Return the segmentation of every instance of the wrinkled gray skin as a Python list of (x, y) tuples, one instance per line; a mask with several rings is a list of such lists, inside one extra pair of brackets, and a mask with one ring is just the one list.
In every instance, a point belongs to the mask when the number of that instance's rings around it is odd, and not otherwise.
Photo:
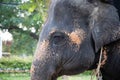
[(59, 76), (66, 75), (72, 75), (84, 72), (85, 70), (92, 69), (96, 68), (96, 64), (98, 63), (100, 48), (106, 45), (108, 58), (106, 62), (106, 63), (101, 69), (103, 76), (103, 80), (119, 80), (120, 72), (120, 67), (119, 69), (120, 63), (120, 33), (119, 18), (115, 8), (113, 6), (99, 2), (89, 2), (86, 0), (53, 0), (50, 7), (49, 12), (49, 16), (42, 30), (36, 51), (33, 63), (31, 69), (31, 80), (56, 80)]

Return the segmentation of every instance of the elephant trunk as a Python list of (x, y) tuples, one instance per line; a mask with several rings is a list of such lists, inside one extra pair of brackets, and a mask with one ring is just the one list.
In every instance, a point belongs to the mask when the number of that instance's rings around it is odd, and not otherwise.
[(55, 65), (56, 65), (54, 61), (56, 61), (53, 59), (55, 59), (51, 54), (49, 50), (45, 50), (48, 48), (46, 44), (46, 42), (44, 45), (40, 44), (39, 43), (36, 51), (35, 56), (35, 57), (32, 64), (31, 69), (31, 80), (56, 80), (55, 75), (55, 69), (56, 69)]
[(53, 75), (54, 75), (55, 70), (52, 66), (50, 67), (51, 66), (47, 64), (49, 63), (44, 64), (40, 65), (42, 64), (35, 64), (40, 62), (39, 61), (35, 61), (34, 63), (33, 61), (33, 64), (31, 68), (31, 80), (56, 80)]

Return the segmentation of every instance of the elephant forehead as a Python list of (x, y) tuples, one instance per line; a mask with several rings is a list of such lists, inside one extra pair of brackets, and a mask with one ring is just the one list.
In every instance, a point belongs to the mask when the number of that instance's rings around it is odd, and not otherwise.
[(82, 29), (78, 29), (74, 31), (69, 34), (69, 37), (72, 42), (78, 45), (81, 44), (85, 37), (85, 31)]

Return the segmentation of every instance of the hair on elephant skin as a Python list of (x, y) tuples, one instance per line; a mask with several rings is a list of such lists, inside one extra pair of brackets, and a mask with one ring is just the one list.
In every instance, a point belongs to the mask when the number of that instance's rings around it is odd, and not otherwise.
[(107, 59), (105, 63), (100, 69), (101, 72), (103, 76), (102, 79), (105, 80), (120, 80), (120, 31), (119, 8), (115, 1), (120, 1), (116, 0), (52, 0), (49, 8), (47, 21), (45, 23), (40, 34), (40, 36), (36, 50), (34, 55), (34, 59), (31, 68), (31, 80), (57, 80), (58, 77), (64, 75), (73, 75), (81, 73), (88, 70), (96, 69), (99, 61), (101, 47), (106, 47)]

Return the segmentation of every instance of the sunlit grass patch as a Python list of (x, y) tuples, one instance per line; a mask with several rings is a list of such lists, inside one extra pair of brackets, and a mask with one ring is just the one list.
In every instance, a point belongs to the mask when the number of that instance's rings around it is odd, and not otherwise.
[(0, 73), (0, 80), (30, 80), (30, 74), (26, 73)]
[(58, 80), (96, 80), (96, 78), (93, 74), (92, 76), (92, 72), (85, 72), (82, 74), (71, 76), (60, 77)]

